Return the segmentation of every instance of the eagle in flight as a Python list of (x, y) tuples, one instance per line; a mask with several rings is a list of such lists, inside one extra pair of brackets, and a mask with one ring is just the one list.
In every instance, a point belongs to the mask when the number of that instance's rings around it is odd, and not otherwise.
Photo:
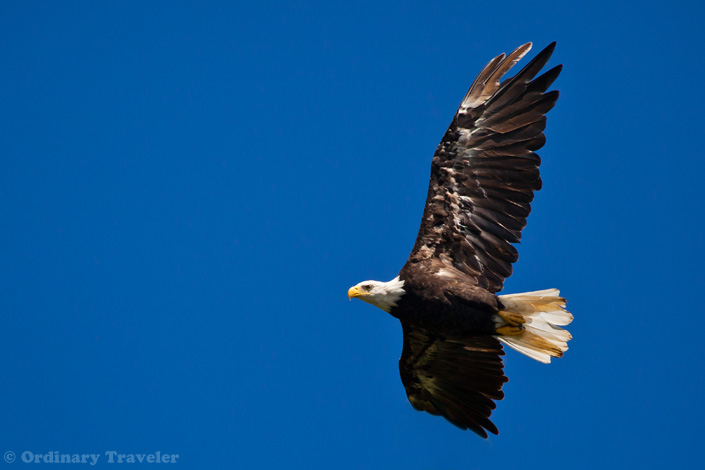
[(531, 49), (531, 43), (520, 46), (507, 56), (501, 54), (490, 61), (473, 82), (436, 150), (432, 160), (429, 189), (418, 235), (411, 254), (397, 277), (388, 282), (364, 281), (349, 289), (349, 298), (357, 298), (380, 308), (400, 320), (403, 330), (403, 349), (399, 363), (401, 379), (410, 402), (415, 409), (441, 416), (462, 429), (470, 429), (484, 438), (499, 431), (489, 418), (497, 400), (504, 398), (502, 388), (507, 379), (503, 372), (502, 343), (540, 362), (549, 363), (552, 357), (562, 357), (572, 336), (563, 327), (573, 319), (557, 289), (497, 296), (518, 257), (514, 244), (519, 242), (534, 194), (542, 185), (539, 172), (540, 158), (535, 152), (545, 144), (546, 113), (557, 103), (558, 91), (546, 91), (562, 71), (561, 64), (535, 78), (548, 61), (555, 47), (555, 41), (542, 51), (512, 78), (501, 79)]

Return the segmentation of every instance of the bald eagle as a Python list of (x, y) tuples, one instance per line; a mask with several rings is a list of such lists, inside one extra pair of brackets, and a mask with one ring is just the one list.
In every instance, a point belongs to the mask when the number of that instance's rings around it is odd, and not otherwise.
[(499, 431), (489, 418), (497, 400), (504, 399), (502, 388), (507, 379), (503, 371), (503, 344), (540, 362), (549, 363), (552, 357), (562, 357), (572, 336), (563, 327), (573, 319), (557, 289), (497, 296), (519, 255), (513, 243), (519, 243), (534, 194), (542, 185), (539, 173), (540, 158), (535, 152), (545, 144), (546, 113), (557, 103), (558, 91), (547, 91), (562, 69), (561, 64), (535, 78), (548, 61), (555, 47), (555, 41), (542, 51), (512, 78), (500, 80), (531, 49), (531, 43), (520, 46), (507, 56), (501, 54), (490, 61), (473, 82), (432, 158), (430, 182), (421, 224), (413, 250), (397, 277), (388, 282), (364, 281), (349, 289), (349, 299), (357, 298), (378, 307), (400, 320), (403, 330), (403, 348), (399, 364), (401, 379), (410, 403), (415, 409), (442, 416), (460, 429), (469, 429), (484, 438)]

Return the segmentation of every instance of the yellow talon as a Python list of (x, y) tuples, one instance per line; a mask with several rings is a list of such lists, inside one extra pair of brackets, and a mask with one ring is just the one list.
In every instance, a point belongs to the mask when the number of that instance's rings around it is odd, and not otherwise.
[(499, 316), (503, 319), (509, 324), (513, 326), (517, 326), (526, 322), (523, 316), (517, 313), (506, 311), (501, 311), (501, 310), (497, 312)]
[(519, 335), (523, 332), (523, 328), (519, 326), (506, 326), (495, 329), (497, 333), (503, 336), (514, 336)]

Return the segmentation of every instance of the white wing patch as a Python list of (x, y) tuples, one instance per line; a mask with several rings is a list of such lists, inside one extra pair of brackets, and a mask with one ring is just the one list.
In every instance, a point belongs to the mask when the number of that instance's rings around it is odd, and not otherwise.
[(453, 279), (457, 278), (457, 275), (451, 271), (450, 271), (446, 269), (442, 268), (435, 274), (440, 277), (449, 279)]

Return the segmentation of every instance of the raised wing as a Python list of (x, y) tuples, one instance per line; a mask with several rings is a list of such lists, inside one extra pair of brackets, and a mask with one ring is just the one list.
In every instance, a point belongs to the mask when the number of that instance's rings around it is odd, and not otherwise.
[(512, 274), (512, 263), (518, 259), (518, 254), (512, 243), (519, 243), (534, 193), (542, 187), (539, 173), (540, 157), (534, 152), (544, 145), (545, 114), (557, 103), (558, 91), (545, 92), (561, 72), (561, 65), (534, 79), (549, 59), (555, 47), (555, 42), (543, 50), (515, 76), (500, 82), (502, 76), (532, 48), (530, 43), (519, 47), (508, 56), (496, 56), (480, 73), (468, 91), (433, 157), (429, 190), (418, 236), (408, 262), (421, 262), (435, 257), (475, 279), (478, 286), (493, 292), (501, 291), (504, 280)]
[(484, 438), (488, 438), (487, 431), (498, 435), (498, 430), (489, 418), (496, 406), (493, 400), (500, 400), (505, 397), (500, 388), (508, 381), (503, 372), (503, 365), (500, 356), (504, 354), (501, 344), (495, 338), (488, 336), (466, 338), (461, 340), (443, 337), (432, 333), (424, 329), (402, 322), (404, 333), (404, 345), (399, 364), (401, 379), (410, 402), (415, 409), (442, 416), (450, 422), (462, 429), (469, 429)]

